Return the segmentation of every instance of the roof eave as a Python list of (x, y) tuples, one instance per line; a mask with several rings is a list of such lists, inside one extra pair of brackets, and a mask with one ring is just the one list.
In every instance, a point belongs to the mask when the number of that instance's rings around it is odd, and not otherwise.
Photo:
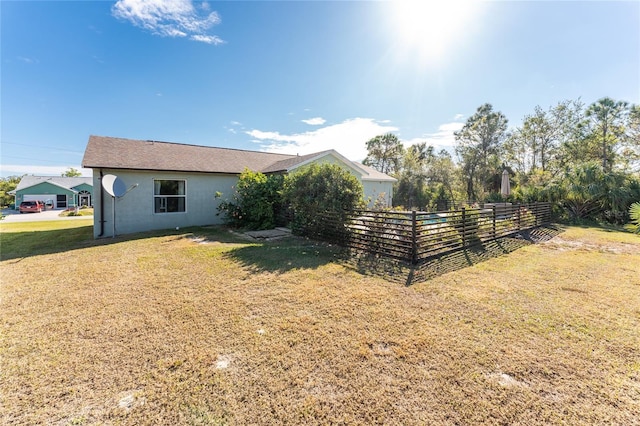
[(333, 155), (345, 164), (353, 168), (357, 171), (364, 177), (367, 173), (364, 169), (360, 168), (356, 162), (349, 160), (341, 154), (332, 148), (331, 150), (321, 152), (317, 155), (310, 158), (293, 166), (289, 167), (286, 171), (289, 172), (303, 166), (311, 163), (325, 157), (329, 155)]
[(78, 193), (70, 187), (65, 186), (49, 180), (45, 180), (43, 181), (37, 182), (33, 184), (22, 187), (15, 190), (16, 191), (20, 190), (20, 191), (40, 185), (46, 183), (50, 184), (55, 186), (75, 193)]
[(366, 177), (362, 177), (362, 180), (365, 181), (370, 181), (389, 182), (397, 182), (397, 179), (392, 177), (384, 178)]
[(208, 171), (196, 170), (174, 169), (145, 168), (137, 167), (138, 168), (126, 167), (119, 167), (100, 165), (91, 166), (87, 165), (83, 165), (82, 168), (97, 169), (119, 170), (128, 171), (158, 172), (169, 173), (196, 173), (226, 175), (240, 175), (242, 171), (237, 172), (225, 171)]

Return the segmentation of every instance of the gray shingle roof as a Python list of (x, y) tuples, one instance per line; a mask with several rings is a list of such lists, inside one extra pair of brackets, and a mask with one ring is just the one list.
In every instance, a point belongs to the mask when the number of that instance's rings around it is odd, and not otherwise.
[[(298, 165), (330, 153), (343, 157), (331, 150), (300, 156), (253, 151), (153, 141), (136, 140), (92, 135), (89, 139), (82, 163), (84, 168), (96, 168), (176, 171), (233, 174), (240, 174), (245, 168), (265, 173), (286, 172)], [(373, 169), (354, 162), (355, 168), (364, 171), (362, 180), (383, 180), (394, 181), (394, 179)]]
[(294, 167), (298, 165), (314, 158), (319, 157), (332, 151), (321, 151), (323, 152), (309, 154), (301, 156), (298, 155), (294, 156), (290, 156), (290, 158), (284, 159), (272, 164), (261, 171), (264, 173), (276, 172), (281, 171), (287, 171)]
[(83, 167), (90, 168), (102, 168), (156, 170), (195, 172), (239, 174), (246, 168), (256, 171), (261, 171), (277, 162), (291, 158), (296, 156), (253, 151), (182, 144), (166, 142), (135, 140), (119, 138), (96, 136), (91, 135), (82, 162)]
[(363, 175), (362, 178), (364, 180), (377, 181), (395, 181), (398, 180), (377, 170), (371, 167), (358, 162), (352, 162), (356, 165), (366, 173), (366, 175)]
[(93, 186), (93, 181), (92, 177), (69, 177), (47, 176), (42, 176), (24, 175), (15, 190), (16, 191), (24, 189), (46, 182), (68, 189), (75, 187), (84, 183)]

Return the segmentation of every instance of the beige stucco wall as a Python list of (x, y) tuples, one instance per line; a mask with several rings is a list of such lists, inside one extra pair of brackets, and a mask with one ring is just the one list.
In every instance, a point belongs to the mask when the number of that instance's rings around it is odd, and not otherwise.
[[(124, 181), (127, 188), (138, 183), (138, 186), (132, 189), (124, 196), (115, 200), (115, 223), (116, 235), (160, 229), (166, 229), (178, 227), (197, 226), (222, 223), (222, 217), (216, 215), (218, 206), (223, 200), (231, 198), (238, 177), (234, 175), (202, 174), (174, 172), (132, 171), (102, 169), (103, 174), (114, 174)], [(154, 190), (153, 185), (154, 179), (181, 180), (186, 180), (186, 213), (154, 213)], [(100, 235), (101, 229), (100, 170), (94, 169), (93, 174), (94, 196), (94, 238), (109, 237), (113, 235), (113, 198), (105, 192), (103, 197), (104, 201), (104, 222), (103, 234)], [(215, 197), (216, 192), (220, 192), (224, 195), (219, 198)]]
[(374, 208), (376, 201), (380, 198), (385, 203), (384, 207), (390, 207), (392, 204), (393, 186), (393, 182), (383, 181), (361, 181), (362, 182), (366, 201), (367, 200), (369, 208)]

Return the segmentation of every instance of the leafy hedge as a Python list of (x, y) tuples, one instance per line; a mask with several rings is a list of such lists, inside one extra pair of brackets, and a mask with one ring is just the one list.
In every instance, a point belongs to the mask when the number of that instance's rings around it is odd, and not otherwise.
[[(345, 221), (347, 212), (363, 207), (364, 192), (361, 184), (356, 177), (338, 165), (330, 164), (311, 164), (289, 175), (266, 175), (246, 169), (240, 176), (231, 200), (222, 201), (218, 207), (218, 215), (223, 214), (228, 224), (235, 227), (254, 230), (270, 229), (275, 226), (277, 217), (288, 207), (293, 213), (292, 230), (299, 234), (320, 235), (330, 227), (335, 231)], [(330, 223), (320, 219), (325, 214), (330, 214), (336, 219)]]
[[(218, 207), (218, 214), (224, 214), (228, 224), (235, 227), (256, 230), (270, 229), (274, 227), (277, 215), (283, 207), (281, 192), (284, 178), (282, 175), (269, 175), (245, 169), (239, 178), (236, 188), (236, 193), (232, 196), (232, 201), (226, 200), (220, 203)], [(217, 194), (218, 198), (223, 194)]]
[[(364, 191), (362, 185), (354, 175), (337, 165), (331, 164), (311, 164), (285, 178), (283, 194), (285, 200), (290, 206), (294, 213), (292, 231), (297, 234), (322, 235), (328, 232), (336, 232), (347, 219), (347, 213), (363, 207), (364, 201)], [(330, 222), (322, 220), (323, 215), (330, 213), (335, 220)]]

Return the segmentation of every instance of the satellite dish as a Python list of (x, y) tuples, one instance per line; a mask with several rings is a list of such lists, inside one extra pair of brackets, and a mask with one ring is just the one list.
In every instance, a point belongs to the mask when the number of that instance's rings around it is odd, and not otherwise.
[(114, 175), (108, 174), (103, 176), (102, 181), (102, 185), (106, 192), (113, 197), (121, 197), (126, 194), (127, 190), (126, 185), (123, 180)]

